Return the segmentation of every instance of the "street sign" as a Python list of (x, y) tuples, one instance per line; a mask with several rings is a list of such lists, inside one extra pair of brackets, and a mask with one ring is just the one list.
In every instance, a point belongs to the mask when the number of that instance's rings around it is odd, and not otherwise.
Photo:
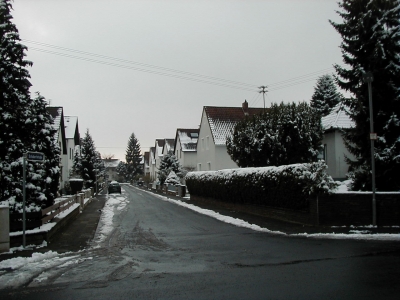
[(39, 162), (40, 161), (44, 161), (45, 157), (43, 153), (37, 152), (27, 152), (27, 160), (30, 161), (35, 161)]
[(370, 133), (370, 140), (377, 140), (377, 133)]

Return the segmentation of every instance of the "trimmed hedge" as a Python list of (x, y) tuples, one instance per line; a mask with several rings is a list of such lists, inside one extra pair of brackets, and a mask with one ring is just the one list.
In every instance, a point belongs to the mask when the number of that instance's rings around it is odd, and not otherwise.
[(231, 203), (252, 204), (299, 210), (305, 210), (309, 207), (308, 198), (313, 195), (321, 194), (328, 194), (338, 186), (326, 172), (327, 165), (322, 161), (313, 163), (286, 165), (287, 166), (254, 168), (231, 169), (216, 171), (207, 171), (191, 172), (187, 174), (185, 179), (187, 187), (191, 195), (212, 198)]

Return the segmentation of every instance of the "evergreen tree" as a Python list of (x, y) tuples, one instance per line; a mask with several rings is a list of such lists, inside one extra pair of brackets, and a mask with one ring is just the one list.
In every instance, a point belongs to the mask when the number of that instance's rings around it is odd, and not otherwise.
[(73, 164), (70, 176), (72, 178), (77, 178), (75, 177), (81, 178), (82, 176), (81, 170), (82, 170), (81, 148), (80, 146), (81, 145), (76, 145), (74, 151)]
[(26, 201), (27, 211), (36, 211), (52, 204), (58, 188), (59, 172), (59, 151), (54, 140), (54, 130), (52, 126), (52, 119), (46, 110), (44, 98), (39, 95), (36, 99), (31, 99), (29, 89), (31, 85), (29, 81), (30, 75), (26, 68), (33, 63), (24, 59), (27, 48), (21, 44), (17, 28), (12, 22), (11, 11), (12, 7), (9, 1), (3, 0), (0, 4), (0, 119), (0, 201), (5, 201), (10, 205), (10, 210), (22, 212), (22, 188), (23, 172), (22, 155), (28, 151), (39, 151), (45, 153), (45, 159), (44, 163), (27, 162), (26, 167), (27, 172), (26, 189)]
[(163, 185), (166, 179), (172, 170), (179, 178), (182, 178), (182, 168), (179, 162), (179, 161), (173, 153), (174, 152), (170, 151), (165, 155), (164, 155), (160, 162), (160, 165), (158, 173), (157, 171), (159, 181), (161, 185)]
[(94, 142), (89, 132), (88, 128), (85, 136), (82, 141), (81, 146), (81, 170), (80, 170), (82, 178), (85, 182), (85, 187), (87, 188), (94, 187), (96, 179), (96, 164), (98, 155), (95, 146)]
[(347, 159), (350, 166), (350, 176), (353, 180), (353, 190), (371, 190), (371, 167), (369, 101), (368, 86), (363, 80), (363, 74), (369, 71), (373, 73), (372, 92), (374, 129), (379, 138), (375, 143), (376, 178), (376, 188), (381, 191), (400, 190), (400, 182), (397, 177), (400, 172), (400, 34), (400, 2), (396, 0), (345, 0), (338, 4), (341, 9), (338, 13), (343, 20), (342, 24), (330, 22), (342, 37), (341, 49), (344, 63), (348, 66), (342, 67), (336, 64), (337, 80), (340, 87), (352, 94), (352, 98), (345, 99), (345, 103), (350, 109), (350, 116), (356, 124), (355, 129), (344, 134), (347, 149), (357, 158), (353, 160)]
[(126, 181), (126, 164), (122, 161), (120, 161), (116, 168), (116, 171), (119, 177), (121, 177), (122, 181)]
[(176, 174), (175, 172), (171, 170), (164, 183), (168, 185), (176, 185), (180, 184), (180, 179)]
[(318, 78), (314, 93), (311, 100), (310, 105), (319, 112), (322, 116), (326, 116), (331, 112), (332, 108), (336, 106), (341, 100), (341, 94), (337, 90), (337, 88), (333, 78), (331, 75), (324, 75)]
[(317, 160), (317, 156), (321, 145), (322, 135), (322, 128), (319, 114), (306, 103), (304, 102), (299, 104), (294, 103), (288, 104), (281, 103), (280, 105), (274, 104), (264, 113), (260, 115), (255, 115), (236, 124), (232, 136), (228, 136), (226, 144), (228, 153), (235, 162), (241, 167), (256, 167), (285, 165), (297, 163), (308, 163)]
[(134, 179), (136, 175), (139, 175), (143, 173), (143, 172), (142, 168), (140, 164), (142, 159), (142, 157), (140, 153), (140, 145), (134, 133), (132, 133), (129, 139), (126, 151), (126, 166), (125, 164), (126, 170), (126, 179), (130, 181)]

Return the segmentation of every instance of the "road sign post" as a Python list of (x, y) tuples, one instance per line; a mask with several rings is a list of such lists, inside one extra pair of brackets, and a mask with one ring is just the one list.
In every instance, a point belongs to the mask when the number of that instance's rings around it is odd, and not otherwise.
[(25, 250), (26, 244), (26, 209), (25, 211), (26, 205), (26, 161), (43, 162), (45, 157), (43, 153), (39, 152), (28, 152), (23, 154), (23, 247)]

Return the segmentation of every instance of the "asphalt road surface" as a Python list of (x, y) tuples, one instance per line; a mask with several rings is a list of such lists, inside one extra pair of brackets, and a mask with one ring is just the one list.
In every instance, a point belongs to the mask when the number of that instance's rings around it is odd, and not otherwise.
[(155, 197), (147, 192), (125, 185), (123, 195), (127, 199), (125, 207), (115, 208), (112, 227), (105, 239), (89, 250), (68, 254), (75, 257), (79, 256), (78, 261), (65, 267), (51, 268), (37, 275), (41, 280), (32, 280), (17, 288), (0, 291), (1, 299), (154, 299), (398, 299), (400, 292), (400, 242), (387, 242), (287, 237), (258, 232), (224, 223)]

